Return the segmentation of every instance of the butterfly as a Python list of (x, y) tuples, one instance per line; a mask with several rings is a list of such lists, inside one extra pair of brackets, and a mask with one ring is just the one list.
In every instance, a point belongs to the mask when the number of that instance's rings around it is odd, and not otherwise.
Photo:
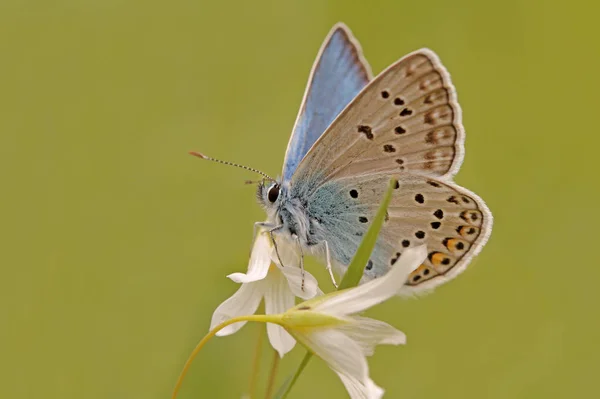
[[(267, 212), (267, 221), (256, 223), (269, 231), (276, 249), (283, 246), (299, 254), (301, 263), (305, 252), (314, 255), (340, 274), (344, 273), (377, 211), (391, 178), (398, 179), (378, 240), (364, 272), (363, 281), (383, 276), (398, 260), (407, 248), (426, 244), (429, 256), (408, 278), (401, 294), (414, 294), (430, 290), (461, 273), (488, 240), (492, 226), (492, 216), (484, 201), (472, 192), (459, 186), (452, 180), (463, 160), (465, 135), (459, 105), (448, 73), (432, 50), (420, 49), (398, 60), (374, 78), (358, 43), (346, 26), (339, 22), (331, 30), (317, 55), (285, 155), (282, 178), (274, 179), (256, 169), (246, 168), (262, 174), (266, 178), (258, 184), (257, 198)], [(216, 160), (197, 153), (205, 159)]]

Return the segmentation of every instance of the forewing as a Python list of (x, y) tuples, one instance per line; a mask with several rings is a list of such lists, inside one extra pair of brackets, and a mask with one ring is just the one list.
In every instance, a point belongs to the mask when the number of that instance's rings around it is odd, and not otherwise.
[(321, 183), (334, 178), (379, 173), (391, 174), (403, 171), (438, 177), (452, 177), (457, 171), (462, 161), (464, 149), (464, 133), (461, 120), (461, 113), (449, 75), (433, 51), (421, 49), (397, 61), (368, 84), (340, 114), (305, 156), (292, 180), (309, 181), (316, 187)]
[(340, 23), (333, 28), (325, 40), (318, 54), (312, 69), (304, 96), (287, 149), (284, 162), (283, 175), (284, 180), (289, 180), (303, 157), (331, 123), (347, 105), (371, 79), (371, 71), (361, 52), (360, 46), (350, 31), (345, 25)]
[[(374, 251), (365, 271), (365, 279), (375, 278), (385, 274), (402, 255), (407, 248), (423, 244), (427, 245), (428, 257), (424, 263), (411, 274), (403, 290), (403, 294), (417, 293), (428, 290), (451, 279), (464, 270), (471, 260), (481, 249), (491, 232), (492, 216), (484, 202), (475, 194), (451, 182), (427, 176), (401, 174), (390, 204), (387, 215)], [(391, 176), (373, 175), (374, 176), (351, 177), (328, 182), (316, 190), (309, 202), (309, 213), (317, 220), (323, 239), (327, 240), (335, 262), (344, 272), (377, 210)]]

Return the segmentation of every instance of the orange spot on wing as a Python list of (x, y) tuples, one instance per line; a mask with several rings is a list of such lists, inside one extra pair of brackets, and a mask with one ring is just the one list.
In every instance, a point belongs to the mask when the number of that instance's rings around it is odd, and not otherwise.
[(467, 244), (462, 240), (454, 238), (446, 240), (445, 245), (451, 252), (460, 252), (464, 251), (467, 247)]

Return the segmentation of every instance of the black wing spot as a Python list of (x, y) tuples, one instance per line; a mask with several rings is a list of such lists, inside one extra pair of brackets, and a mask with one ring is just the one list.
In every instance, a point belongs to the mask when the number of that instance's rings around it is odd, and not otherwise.
[(428, 184), (432, 186), (438, 188), (442, 186), (438, 183), (434, 181), (427, 181)]
[(407, 108), (404, 108), (400, 113), (399, 115), (404, 117), (405, 116), (410, 116), (413, 112), (413, 111)]
[(359, 125), (358, 128), (358, 132), (360, 133), (364, 133), (367, 139), (372, 140), (374, 137), (371, 127), (366, 125)]
[(472, 211), (466, 210), (468, 211), (463, 211), (460, 215), (460, 217), (464, 220), (468, 222), (469, 218), (470, 219), (474, 222), (476, 222), (479, 218), (477, 211)]
[(450, 196), (447, 200), (447, 202), (456, 204), (457, 206), (459, 203), (456, 197), (454, 196)]
[(360, 215), (359, 220), (362, 223), (367, 223), (368, 221), (367, 217), (361, 216)]
[(406, 130), (401, 126), (397, 126), (394, 130), (396, 134), (402, 134), (406, 133)]
[(405, 249), (406, 248), (410, 246), (410, 241), (405, 239), (405, 240), (402, 241), (402, 245)]
[(400, 186), (398, 181), (396, 181), (395, 185), (395, 189), (398, 189)]
[(428, 257), (429, 261), (434, 265), (438, 265), (440, 263), (444, 265), (449, 265), (451, 261), (448, 257), (444, 256), (444, 254), (437, 252), (429, 252)]
[(462, 195), (462, 200), (465, 204), (469, 204), (470, 202), (470, 201), (467, 197), (463, 196)]
[(383, 148), (384, 152), (391, 153), (396, 151), (395, 147), (393, 145), (387, 144), (383, 146)]
[(387, 99), (389, 96), (389, 92), (384, 90), (384, 91), (381, 92), (381, 94), (382, 98)]
[(413, 277), (413, 282), (416, 282), (420, 280), (421, 278), (421, 276), (419, 275), (417, 275)]
[(442, 210), (440, 209), (438, 209), (433, 213), (436, 218), (441, 219), (443, 218), (444, 214)]
[(435, 229), (439, 229), (439, 228), (441, 225), (441, 223), (439, 222), (432, 222), (431, 225), (432, 228)]
[(373, 268), (373, 264), (372, 260), (369, 260), (365, 268), (367, 270), (371, 270)]
[(464, 248), (464, 244), (463, 242), (459, 242), (456, 244), (456, 248), (459, 250), (463, 250)]
[[(469, 235), (476, 233), (476, 229), (474, 227), (460, 226), (455, 230), (459, 233), (459, 234), (464, 235), (464, 234)], [(462, 216), (461, 217), (462, 219)]]
[(349, 193), (352, 198), (357, 198), (358, 196), (358, 191), (354, 189), (351, 189)]
[(391, 259), (390, 263), (392, 266), (396, 263), (399, 258), (400, 258), (401, 254), (400, 252), (397, 252), (395, 257)]
[(402, 101), (402, 99), (398, 97), (394, 99), (394, 104), (398, 106), (404, 105), (405, 103), (403, 99)]
[(421, 231), (417, 231), (415, 234), (415, 236), (419, 239), (423, 239), (425, 236), (425, 232)]
[(429, 269), (425, 269), (423, 272), (424, 275), (428, 275), (430, 272), (430, 270)]
[(422, 204), (424, 203), (424, 197), (421, 193), (415, 195), (415, 200), (417, 203)]

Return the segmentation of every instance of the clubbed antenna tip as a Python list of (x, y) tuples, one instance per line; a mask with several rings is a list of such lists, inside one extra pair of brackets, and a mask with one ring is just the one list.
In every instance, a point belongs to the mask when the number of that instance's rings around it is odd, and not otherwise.
[(192, 151), (190, 151), (189, 154), (200, 158), (203, 159), (210, 159), (209, 157), (205, 156), (205, 155), (198, 152)]

